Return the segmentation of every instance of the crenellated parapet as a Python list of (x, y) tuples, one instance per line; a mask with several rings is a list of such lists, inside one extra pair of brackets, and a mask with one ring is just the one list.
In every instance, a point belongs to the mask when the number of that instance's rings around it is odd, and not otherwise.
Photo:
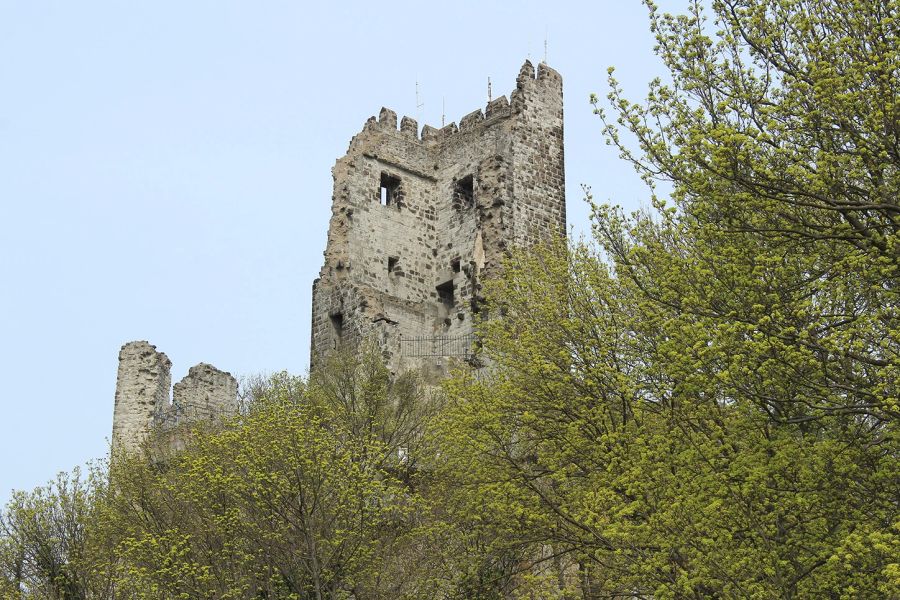
[(418, 135), (418, 124), (416, 120), (411, 118), (405, 115), (401, 120), (400, 130), (402, 134), (408, 137), (416, 138)]
[[(455, 121), (439, 128), (427, 124), (423, 125), (420, 132), (417, 120), (407, 116), (401, 117), (399, 132), (406, 137), (425, 143), (439, 142), (459, 132), (472, 132), (477, 130), (477, 125), (483, 124), (490, 125), (496, 120), (511, 117), (513, 112), (523, 109), (530, 98), (536, 99), (545, 96), (562, 98), (562, 79), (559, 73), (544, 63), (540, 63), (536, 70), (531, 62), (526, 60), (516, 79), (516, 86), (510, 95), (511, 101), (505, 95), (489, 101), (484, 108), (473, 111), (461, 118), (458, 127)], [(377, 117), (373, 116), (368, 119), (358, 135), (362, 135), (369, 132), (396, 133), (398, 120), (397, 113), (389, 108), (382, 107)]]
[(484, 121), (484, 114), (480, 108), (466, 115), (460, 120), (459, 131), (464, 132), (473, 130)]

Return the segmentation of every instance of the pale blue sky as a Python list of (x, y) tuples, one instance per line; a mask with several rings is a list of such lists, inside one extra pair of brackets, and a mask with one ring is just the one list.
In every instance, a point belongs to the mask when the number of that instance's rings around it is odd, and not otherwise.
[[(29, 488), (108, 450), (119, 347), (128, 340), (147, 339), (170, 356), (175, 382), (195, 363), (207, 361), (238, 376), (284, 369), (301, 374), (308, 365), (311, 285), (321, 263), (330, 211), (332, 165), (367, 118), (384, 106), (439, 127), (443, 98), (448, 123), (485, 104), (488, 76), (496, 96), (509, 93), (523, 59), (541, 60), (548, 38), (548, 62), (564, 76), (568, 218), (577, 233), (589, 229), (580, 184), (591, 184), (597, 197), (634, 208), (647, 201), (647, 189), (604, 142), (588, 101), (589, 92), (606, 93), (606, 68), (611, 65), (633, 97), (642, 97), (648, 80), (662, 72), (647, 25), (647, 11), (638, 0), (579, 2), (384, 2), (308, 3), (280, 1), (83, 1), (0, 0), (0, 377), (4, 385), (0, 415), (0, 503), (12, 488)], [(417, 111), (415, 89), (417, 79), (425, 108)], [(661, 6), (676, 11), (686, 2), (671, 0)]]

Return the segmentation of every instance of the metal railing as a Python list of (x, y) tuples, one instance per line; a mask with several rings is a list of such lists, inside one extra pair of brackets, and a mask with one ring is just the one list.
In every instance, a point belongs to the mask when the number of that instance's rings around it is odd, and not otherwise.
[(405, 357), (418, 358), (461, 357), (467, 359), (474, 357), (476, 352), (475, 344), (477, 339), (475, 333), (458, 336), (428, 336), (400, 337), (400, 355)]

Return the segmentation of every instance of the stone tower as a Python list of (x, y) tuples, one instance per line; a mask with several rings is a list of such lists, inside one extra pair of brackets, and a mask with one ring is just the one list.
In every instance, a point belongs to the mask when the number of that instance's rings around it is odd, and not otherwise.
[(311, 363), (338, 346), (372, 340), (380, 346), (393, 372), (416, 366), (441, 376), (450, 357), (466, 357), (472, 348), (474, 320), (480, 308), (482, 281), (494, 275), (504, 254), (513, 247), (524, 247), (566, 233), (564, 174), (562, 77), (542, 62), (536, 70), (527, 60), (521, 69), (509, 99), (503, 96), (440, 130), (424, 125), (420, 136), (417, 121), (404, 116), (398, 126), (395, 112), (382, 107), (378, 119), (371, 117), (333, 168), (334, 194), (324, 265), (313, 285)]
[(165, 443), (176, 449), (184, 445), (177, 426), (204, 421), (216, 421), (237, 412), (237, 399), (238, 383), (232, 375), (203, 362), (191, 368), (187, 376), (174, 386), (174, 394), (171, 400), (171, 362), (168, 357), (146, 341), (134, 341), (126, 344), (120, 349), (111, 442), (113, 456), (137, 450), (153, 429), (167, 435)]

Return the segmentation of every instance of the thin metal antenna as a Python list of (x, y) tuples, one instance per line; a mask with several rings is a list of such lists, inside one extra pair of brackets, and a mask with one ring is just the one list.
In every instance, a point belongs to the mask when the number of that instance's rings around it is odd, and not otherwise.
[(549, 33), (548, 28), (549, 27), (545, 28), (544, 50), (544, 58), (543, 62), (546, 64), (547, 63), (548, 47), (548, 41)]
[(416, 97), (417, 119), (420, 123), (422, 120), (422, 109), (424, 106), (424, 102), (420, 98), (419, 83), (417, 79), (415, 85)]
[(489, 76), (487, 79), (487, 90), (488, 102), (492, 102), (492, 97), (491, 80)]
[(442, 116), (441, 120), (442, 126), (443, 128), (445, 125), (445, 97), (442, 97)]

